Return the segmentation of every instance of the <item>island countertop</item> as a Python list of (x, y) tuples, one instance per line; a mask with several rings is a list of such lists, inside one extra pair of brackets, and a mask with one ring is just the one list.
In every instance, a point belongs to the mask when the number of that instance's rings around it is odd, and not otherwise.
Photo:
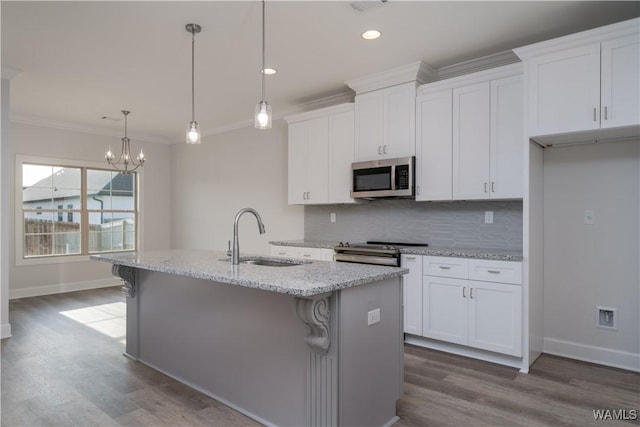
[[(323, 261), (307, 261), (293, 266), (277, 267), (243, 264), (232, 266), (225, 252), (198, 250), (163, 250), (161, 251), (143, 251), (127, 253), (92, 255), (90, 259), (119, 265), (201, 279), (300, 296), (311, 296), (400, 276), (409, 272), (406, 268)], [(249, 255), (243, 254), (243, 258)]]

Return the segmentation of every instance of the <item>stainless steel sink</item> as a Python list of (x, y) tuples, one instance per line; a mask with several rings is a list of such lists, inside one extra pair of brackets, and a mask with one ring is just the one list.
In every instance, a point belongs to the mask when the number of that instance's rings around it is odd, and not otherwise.
[[(293, 266), (306, 264), (310, 264), (311, 262), (302, 260), (286, 259), (273, 258), (257, 257), (241, 257), (239, 261), (240, 264), (246, 264), (262, 266), (275, 267), (289, 267)], [(230, 258), (225, 258), (220, 261), (230, 261)]]
[(287, 267), (291, 266), (300, 265), (301, 263), (284, 260), (279, 260), (257, 259), (248, 259), (242, 260), (241, 258), (240, 263), (243, 264), (250, 264), (263, 266), (278, 267)]

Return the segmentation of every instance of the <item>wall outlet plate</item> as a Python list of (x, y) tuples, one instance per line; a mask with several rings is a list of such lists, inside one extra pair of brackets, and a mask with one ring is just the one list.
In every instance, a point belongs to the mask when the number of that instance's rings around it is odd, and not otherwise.
[(485, 218), (484, 220), (485, 224), (493, 224), (494, 216), (494, 212), (492, 211), (485, 211)]
[(584, 219), (584, 224), (591, 225), (595, 224), (595, 215), (594, 210), (590, 209), (588, 209), (584, 211), (584, 215), (583, 221)]
[(596, 306), (596, 327), (599, 328), (611, 330), (617, 330), (617, 309), (615, 308)]
[(330, 213), (330, 221), (331, 223), (335, 223), (336, 221), (336, 213), (332, 213), (334, 212)]
[(367, 319), (367, 325), (370, 326), (372, 325), (380, 322), (380, 308), (378, 308), (368, 312)]

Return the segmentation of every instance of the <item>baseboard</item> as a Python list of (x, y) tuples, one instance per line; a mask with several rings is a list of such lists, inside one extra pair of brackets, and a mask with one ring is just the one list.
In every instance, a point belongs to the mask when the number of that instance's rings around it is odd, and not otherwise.
[(476, 349), (466, 346), (454, 344), (432, 339), (417, 336), (408, 334), (405, 334), (405, 343), (463, 356), (520, 369), (525, 374), (527, 367), (523, 367), (523, 358), (512, 356)]
[(106, 287), (116, 286), (120, 283), (118, 279), (114, 278), (108, 278), (104, 279), (101, 279), (86, 281), (67, 283), (56, 284), (34, 287), (15, 289), (9, 289), (9, 300), (15, 299), (62, 293), (84, 290), (94, 289)]
[(619, 368), (636, 372), (640, 372), (640, 354), (627, 352), (582, 344), (578, 343), (545, 337), (544, 340), (543, 352), (549, 354), (612, 367)]
[(12, 337), (11, 328), (11, 324), (7, 323), (6, 324), (2, 324), (0, 327), (0, 339), (3, 339)]

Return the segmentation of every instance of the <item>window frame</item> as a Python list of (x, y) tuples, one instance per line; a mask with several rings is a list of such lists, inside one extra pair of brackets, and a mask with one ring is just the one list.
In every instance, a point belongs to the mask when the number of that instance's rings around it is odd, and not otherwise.
[[(103, 163), (20, 155), (16, 155), (15, 170), (15, 201), (14, 220), (15, 262), (16, 266), (89, 261), (91, 255), (118, 253), (131, 253), (141, 249), (140, 210), (140, 191), (143, 173), (139, 170), (134, 173), (134, 210), (126, 212), (133, 214), (135, 231), (135, 249), (119, 250), (106, 252), (89, 252), (89, 213), (95, 213), (96, 209), (88, 209), (86, 202), (87, 194), (87, 185), (86, 180), (87, 170), (94, 170), (115, 171)], [(23, 189), (22, 178), (24, 164), (39, 164), (47, 166), (77, 168), (81, 169), (81, 191), (80, 197), (82, 201), (81, 208), (81, 223), (80, 228), (81, 254), (66, 254), (24, 257), (24, 249), (25, 236), (24, 231)], [(108, 209), (102, 212), (113, 212)], [(67, 208), (62, 210), (66, 212)]]

